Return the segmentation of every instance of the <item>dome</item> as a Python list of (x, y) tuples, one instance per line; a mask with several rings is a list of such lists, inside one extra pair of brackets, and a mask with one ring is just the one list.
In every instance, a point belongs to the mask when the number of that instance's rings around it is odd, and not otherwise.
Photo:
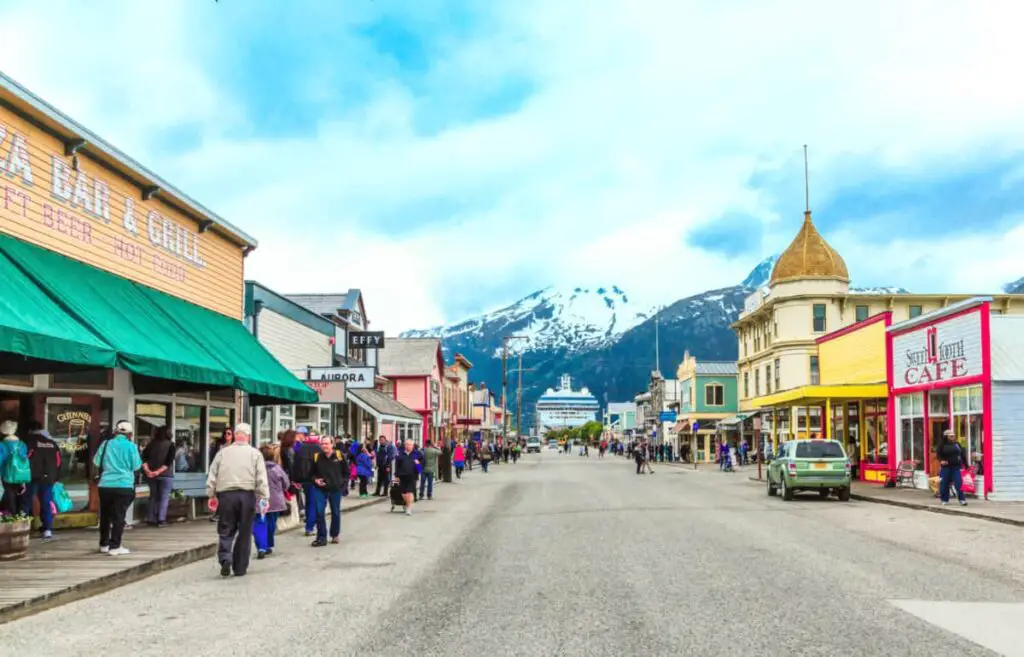
[(832, 279), (849, 283), (848, 270), (842, 257), (820, 235), (813, 224), (810, 211), (806, 211), (802, 227), (793, 241), (778, 259), (772, 272), (769, 285), (800, 279)]

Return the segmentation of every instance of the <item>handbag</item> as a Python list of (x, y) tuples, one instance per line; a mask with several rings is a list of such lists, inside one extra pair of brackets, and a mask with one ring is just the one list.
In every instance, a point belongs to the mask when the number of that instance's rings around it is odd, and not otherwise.
[(58, 513), (66, 513), (71, 511), (73, 507), (72, 499), (61, 482), (55, 482), (52, 487), (52, 502)]

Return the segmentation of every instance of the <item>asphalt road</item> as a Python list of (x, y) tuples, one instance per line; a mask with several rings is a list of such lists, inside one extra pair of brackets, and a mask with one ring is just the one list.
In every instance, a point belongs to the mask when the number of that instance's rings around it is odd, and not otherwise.
[(439, 487), (435, 501), (420, 503), (413, 518), (388, 514), (386, 505), (364, 509), (344, 519), (342, 545), (313, 550), (299, 534), (284, 535), (274, 558), (255, 563), (246, 578), (221, 580), (213, 560), (177, 569), (99, 596), (0, 626), (0, 655), (469, 655), (814, 655), (1012, 655), (1024, 652), (1024, 563), (1020, 528), (860, 502), (819, 501), (815, 496), (788, 503), (769, 497), (743, 473), (695, 472), (663, 465), (654, 475), (636, 476), (629, 461), (547, 453), (481, 475), (477, 469), (461, 483)]

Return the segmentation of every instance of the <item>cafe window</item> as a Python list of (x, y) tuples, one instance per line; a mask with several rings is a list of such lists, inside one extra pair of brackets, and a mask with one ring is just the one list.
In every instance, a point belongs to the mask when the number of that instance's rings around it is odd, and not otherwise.
[(170, 405), (165, 403), (140, 401), (135, 404), (135, 439), (140, 449), (144, 449), (156, 433), (156, 429), (166, 427), (170, 419)]
[(910, 305), (909, 308), (909, 317), (914, 318), (920, 316), (922, 313), (922, 306), (918, 305)]
[(924, 470), (925, 458), (924, 434), (925, 430), (924, 413), (924, 397), (922, 393), (899, 396), (897, 405), (898, 415), (897, 428), (901, 462), (913, 462), (916, 470)]
[(705, 384), (705, 404), (708, 406), (724, 406), (724, 387), (720, 384)]
[[(982, 389), (980, 385), (952, 389), (953, 415), (955, 436), (967, 453), (968, 462), (977, 469), (978, 474), (984, 474), (983, 467), (984, 435), (984, 421), (982, 399)], [(935, 440), (941, 440), (941, 436), (936, 436)]]
[(205, 429), (204, 406), (185, 404), (175, 404), (173, 431), (176, 449), (176, 472), (204, 472), (206, 468), (207, 456), (207, 437)]
[(56, 373), (50, 375), (50, 389), (79, 389), (108, 390), (113, 388), (113, 370), (83, 370), (78, 372)]
[(819, 360), (818, 356), (810, 356), (809, 362), (810, 366), (810, 385), (819, 385), (820, 379), (819, 364)]
[(855, 321), (860, 322), (868, 319), (869, 315), (869, 306), (865, 305), (857, 305), (855, 308)]
[(813, 332), (818, 333), (824, 333), (826, 330), (826, 308), (825, 304), (813, 304), (812, 310), (813, 324)]
[(235, 412), (233, 408), (229, 408), (210, 406), (207, 412), (208, 418), (207, 424), (208, 426), (208, 436), (213, 440), (218, 440), (223, 436), (225, 431), (233, 428), (235, 421), (234, 414)]
[(273, 407), (267, 406), (262, 406), (257, 408), (257, 440), (260, 445), (267, 444), (275, 442), (275, 435), (273, 423)]
[[(86, 487), (92, 469), (91, 460), (100, 436), (93, 434), (95, 405), (91, 403), (54, 403), (46, 402), (45, 428), (59, 447), (61, 460), (58, 478), (69, 488)], [(105, 425), (109, 428), (109, 418)], [(110, 410), (104, 409), (108, 416)]]

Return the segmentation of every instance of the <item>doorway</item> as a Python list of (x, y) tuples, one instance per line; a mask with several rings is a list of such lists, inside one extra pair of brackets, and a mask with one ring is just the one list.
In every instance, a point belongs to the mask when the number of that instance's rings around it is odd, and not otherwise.
[(61, 450), (60, 478), (79, 511), (96, 510), (98, 506), (98, 498), (93, 481), (94, 469), (92, 460), (100, 441), (102, 432), (110, 428), (111, 402), (97, 395), (56, 396), (37, 395), (36, 414), (42, 421), (43, 426)]

